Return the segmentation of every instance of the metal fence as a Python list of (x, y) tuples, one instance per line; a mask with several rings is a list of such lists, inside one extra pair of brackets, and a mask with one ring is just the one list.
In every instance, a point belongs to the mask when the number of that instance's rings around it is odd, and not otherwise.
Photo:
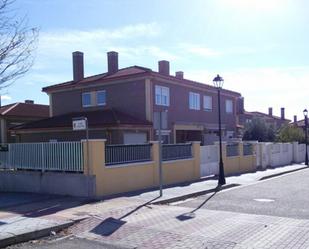
[(230, 143), (232, 144), (227, 144), (226, 147), (226, 153), (227, 157), (239, 156), (239, 148), (238, 143)]
[(192, 158), (192, 145), (191, 143), (187, 143), (185, 144), (163, 144), (162, 147), (162, 159), (163, 161), (174, 160), (178, 160), (183, 159)]
[(253, 145), (249, 143), (244, 143), (243, 146), (243, 155), (246, 156), (253, 155)]
[(132, 144), (130, 145), (106, 145), (105, 150), (105, 162), (107, 166), (115, 165), (120, 164), (134, 163), (139, 162), (151, 161), (151, 144)]
[(81, 142), (59, 142), (55, 143), (24, 143), (8, 144), (8, 151), (0, 151), (0, 168), (11, 169), (41, 170), (42, 171), (58, 171), (79, 172), (83, 172), (83, 150)]

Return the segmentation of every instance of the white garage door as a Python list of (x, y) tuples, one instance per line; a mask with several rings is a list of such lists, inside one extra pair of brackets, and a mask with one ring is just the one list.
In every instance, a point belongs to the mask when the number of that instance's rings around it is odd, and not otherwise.
[(146, 143), (147, 141), (147, 134), (145, 133), (133, 133), (133, 132), (131, 133), (127, 132), (129, 133), (124, 133), (124, 144), (135, 144)]

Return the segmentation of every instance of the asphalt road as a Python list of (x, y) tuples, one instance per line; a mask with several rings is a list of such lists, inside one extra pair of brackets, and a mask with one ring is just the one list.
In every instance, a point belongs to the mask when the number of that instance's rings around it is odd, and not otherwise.
[(309, 219), (309, 169), (305, 169), (300, 171), (262, 181), (256, 184), (238, 187), (213, 194), (204, 195), (192, 200), (188, 200), (175, 204), (178, 206), (192, 207), (193, 210), (201, 208), (205, 209), (229, 211), (253, 214), (257, 214), (275, 216), (295, 218), (305, 219)]
[(122, 247), (118, 247), (97, 242), (84, 239), (80, 239), (75, 237), (67, 237), (69, 238), (64, 238), (60, 240), (41, 240), (30, 242), (25, 243), (9, 247), (6, 248), (9, 249), (51, 249), (49, 248), (58, 249), (89, 249), (87, 248), (96, 249), (123, 249)]

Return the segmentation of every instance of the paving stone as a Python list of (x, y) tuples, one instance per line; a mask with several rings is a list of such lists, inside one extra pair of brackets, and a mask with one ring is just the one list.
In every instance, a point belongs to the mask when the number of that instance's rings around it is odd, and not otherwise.
[(126, 214), (125, 210), (101, 213), (100, 218), (94, 217), (85, 221), (71, 229), (72, 233), (82, 237), (134, 248), (214, 248), (231, 248), (235, 249), (254, 248), (260, 249), (275, 248), (309, 248), (309, 225), (307, 221), (297, 219), (277, 217), (271, 217), (263, 215), (244, 214), (222, 211), (202, 209), (194, 213), (190, 213), (190, 208), (167, 206), (151, 206), (151, 208), (141, 208), (135, 213), (131, 213), (121, 220), (119, 227), (114, 228), (115, 224), (107, 222), (105, 225), (114, 231), (109, 235), (104, 235), (104, 230), (95, 229), (104, 223), (105, 217), (112, 217), (108, 214)]

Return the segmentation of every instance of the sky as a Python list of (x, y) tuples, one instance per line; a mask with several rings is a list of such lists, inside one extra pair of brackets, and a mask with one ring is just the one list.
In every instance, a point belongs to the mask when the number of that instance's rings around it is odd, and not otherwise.
[(224, 88), (240, 92), (245, 99), (245, 110), (268, 112), (268, 107), (273, 107), (274, 115), (280, 115), (280, 107), (286, 107), (286, 117), (292, 119), (295, 114), (300, 120), (304, 108), (309, 108), (308, 94), (309, 88), (309, 34), (308, 30), (309, 16), (307, 12), (309, 8), (309, 1), (305, 0), (154, 0), (76, 0), (72, 1), (60, 0), (16, 0), (15, 8), (19, 16), (28, 15), (29, 25), (40, 29), (38, 47), (35, 53), (35, 63), (29, 72), (7, 89), (2, 90), (2, 104), (21, 102), (27, 99), (32, 99), (37, 103), (48, 104), (48, 96), (41, 91), (42, 87), (72, 80), (72, 51), (84, 51), (85, 76), (106, 72), (106, 52), (113, 50), (119, 52), (119, 67), (125, 67), (136, 65), (147, 67), (157, 71), (157, 60), (169, 60), (172, 74), (176, 71), (184, 71), (185, 78), (211, 84), (214, 77), (219, 74), (225, 79)]

